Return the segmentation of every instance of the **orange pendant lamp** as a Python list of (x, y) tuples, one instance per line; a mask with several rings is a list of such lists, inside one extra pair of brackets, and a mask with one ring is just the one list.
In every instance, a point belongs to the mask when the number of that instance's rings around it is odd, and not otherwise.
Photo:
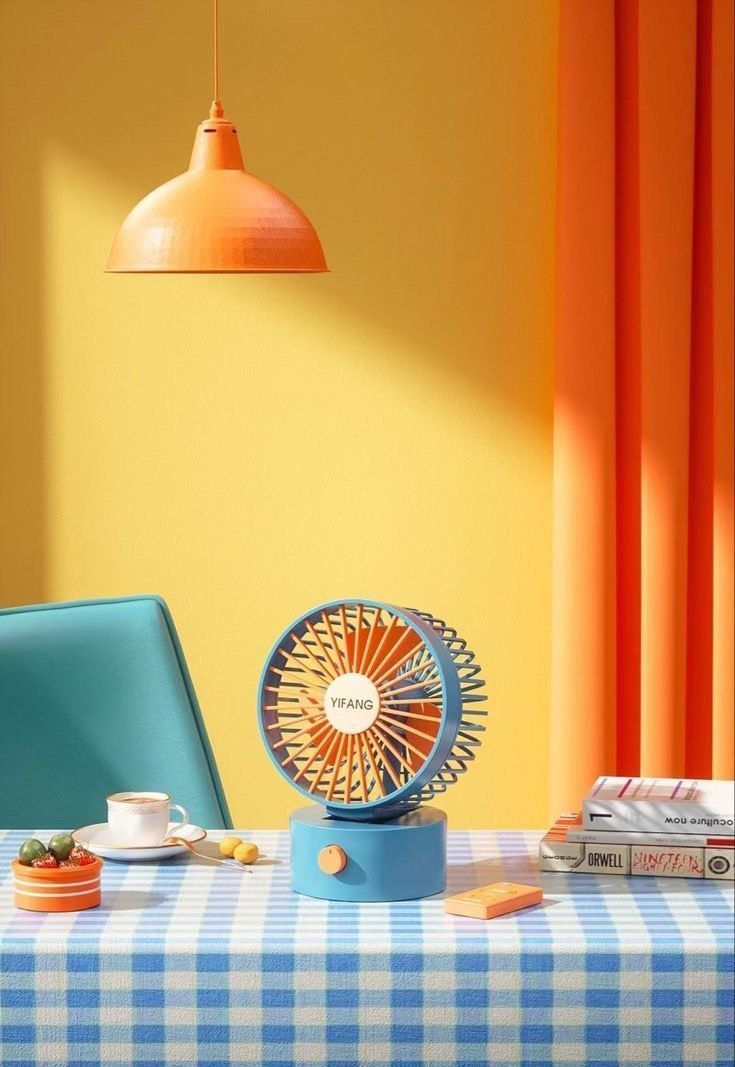
[(154, 190), (135, 206), (123, 223), (113, 245), (106, 268), (108, 272), (135, 273), (315, 273), (328, 271), (320, 241), (311, 223), (297, 205), (273, 187), (245, 171), (235, 126), (225, 118), (219, 95), (218, 1), (214, 0), (214, 98), (208, 118), (198, 126), (188, 170)]

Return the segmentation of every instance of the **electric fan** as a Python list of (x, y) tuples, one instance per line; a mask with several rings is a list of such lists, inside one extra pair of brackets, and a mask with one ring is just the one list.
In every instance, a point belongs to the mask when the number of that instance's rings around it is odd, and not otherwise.
[(278, 639), (264, 667), (259, 689), (259, 723), (264, 744), (280, 772), (307, 798), (320, 802), (297, 810), (291, 817), (291, 863), (293, 888), (302, 894), (334, 900), (384, 901), (414, 898), (442, 891), (446, 880), (446, 816), (442, 810), (424, 805), (458, 779), (473, 758), (480, 739), (484, 681), (472, 652), (454, 629), (426, 612), (351, 598), (319, 606), (297, 619)]

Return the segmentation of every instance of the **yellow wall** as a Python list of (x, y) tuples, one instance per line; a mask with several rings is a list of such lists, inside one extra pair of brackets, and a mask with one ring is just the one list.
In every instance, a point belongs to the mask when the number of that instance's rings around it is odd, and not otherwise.
[(298, 799), (271, 766), (255, 731), (255, 693), (259, 669), (272, 641), (292, 617), (324, 599), (357, 594), (425, 608), (451, 621), (474, 645), (489, 680), (491, 718), (480, 760), (445, 800), (454, 826), (542, 825), (546, 819), (550, 590), (550, 488), (556, 7), (531, 0), (222, 0), (223, 95), (228, 115), (237, 120), (247, 166), (291, 195), (315, 221), (333, 273), (322, 277), (110, 276), (101, 272), (116, 226), (141, 195), (186, 166), (195, 126), (205, 116), (210, 97), (209, 4), (203, 0), (0, 0), (1, 300), (3, 415), (2, 601), (6, 604), (154, 591), (166, 596), (177, 622), (236, 821), (251, 826), (282, 825)]

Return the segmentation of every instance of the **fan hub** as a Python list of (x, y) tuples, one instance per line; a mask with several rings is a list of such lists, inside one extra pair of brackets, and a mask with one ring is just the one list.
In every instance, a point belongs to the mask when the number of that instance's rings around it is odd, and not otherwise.
[(324, 700), (324, 710), (327, 718), (332, 726), (341, 733), (353, 735), (364, 732), (374, 724), (380, 713), (380, 699), (378, 689), (367, 676), (357, 673), (345, 673), (335, 678), (327, 688)]

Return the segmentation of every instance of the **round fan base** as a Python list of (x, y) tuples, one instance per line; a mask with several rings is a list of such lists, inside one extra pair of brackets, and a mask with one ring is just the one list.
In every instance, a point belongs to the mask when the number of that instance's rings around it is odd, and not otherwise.
[(385, 902), (425, 897), (443, 891), (446, 883), (446, 814), (439, 809), (426, 806), (394, 819), (375, 823), (331, 817), (320, 805), (310, 805), (293, 812), (290, 820), (292, 889), (301, 894), (334, 901)]

